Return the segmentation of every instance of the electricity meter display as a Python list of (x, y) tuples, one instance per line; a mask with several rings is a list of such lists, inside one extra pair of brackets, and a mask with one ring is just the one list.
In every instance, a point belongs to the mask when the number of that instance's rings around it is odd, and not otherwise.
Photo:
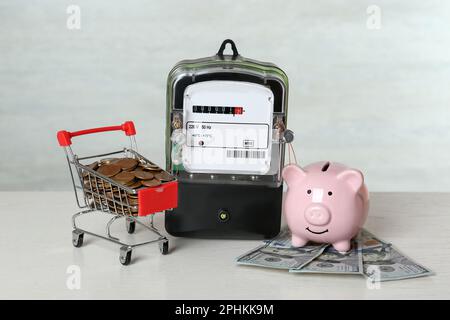
[(206, 81), (193, 84), (187, 87), (184, 94), (184, 106), (183, 110), (184, 132), (186, 136), (186, 143), (183, 147), (182, 158), (183, 165), (186, 171), (196, 173), (227, 173), (264, 174), (269, 171), (271, 163), (272, 130), (273, 108), (273, 92), (262, 85), (239, 81)]

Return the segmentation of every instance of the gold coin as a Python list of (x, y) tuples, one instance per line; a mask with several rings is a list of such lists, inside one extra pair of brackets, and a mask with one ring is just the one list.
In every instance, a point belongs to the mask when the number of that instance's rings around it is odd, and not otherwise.
[(91, 173), (89, 171), (85, 170), (82, 169), (82, 176), (84, 180), (88, 180), (91, 175)]
[(165, 171), (161, 171), (161, 172), (154, 174), (154, 178), (158, 179), (160, 181), (167, 182), (165, 181), (170, 181), (174, 178), (172, 176)]
[(100, 160), (100, 165), (106, 165), (115, 163), (118, 159), (119, 158), (105, 158)]
[[(90, 169), (94, 170), (94, 171), (98, 169), (99, 165), (97, 161), (96, 162), (86, 165), (86, 167), (88, 167)], [(82, 175), (84, 178), (89, 176), (90, 174), (90, 172), (86, 170), (83, 170), (82, 168)]]
[(160, 181), (161, 181), (162, 177), (162, 176), (161, 172), (158, 172), (154, 174), (154, 179), (156, 179)]
[(130, 199), (135, 200), (139, 199), (138, 198), (137, 194), (135, 197), (131, 195), (128, 195), (127, 197), (130, 201)]
[(121, 169), (125, 171), (129, 171), (134, 169), (138, 164), (138, 162), (136, 159), (130, 158), (123, 158), (114, 163), (119, 166), (120, 166)]
[(132, 182), (134, 183), (130, 185), (127, 185), (129, 188), (134, 189), (141, 187), (142, 185), (141, 181), (137, 180), (139, 181)]
[(132, 205), (138, 205), (138, 199), (133, 199), (129, 198), (128, 201), (129, 204)]
[(174, 177), (170, 174), (166, 172), (165, 173), (164, 171), (162, 180), (167, 182), (170, 181), (174, 180)]
[(97, 171), (101, 174), (107, 177), (112, 177), (118, 174), (121, 170), (120, 166), (119, 166), (115, 164), (106, 164), (101, 166), (100, 166)]
[(109, 200), (114, 198), (115, 196), (115, 194), (110, 191), (109, 191), (105, 193), (107, 199)]
[(142, 185), (149, 187), (154, 187), (159, 185), (162, 183), (158, 180), (156, 179), (153, 179), (149, 180), (144, 180), (142, 181)]
[(91, 181), (92, 185), (93, 185), (103, 188), (109, 188), (111, 186), (110, 183), (104, 180), (100, 179), (91, 179)]
[(110, 190), (115, 191), (117, 190), (117, 187), (112, 185), (111, 183), (105, 181), (101, 181), (103, 182), (98, 183), (98, 185), (101, 189), (102, 188), (106, 190)]
[(112, 179), (122, 184), (126, 184), (134, 180), (135, 177), (133, 173), (124, 171), (125, 172), (121, 172), (112, 177)]
[(114, 197), (117, 199), (122, 199), (126, 198), (126, 193), (122, 191), (120, 193), (119, 190), (115, 190), (117, 191), (114, 191)]
[(131, 188), (129, 187), (137, 183), (137, 181), (138, 181), (140, 180), (133, 179), (133, 180), (125, 184), (125, 186)]
[(152, 171), (159, 171), (162, 169), (160, 168), (159, 167), (159, 166), (151, 164), (141, 164), (140, 167), (141, 167), (145, 170)]
[(153, 178), (155, 176), (151, 173), (146, 171), (140, 170), (135, 170), (134, 173), (135, 177), (142, 180), (149, 180)]
[(97, 170), (98, 166), (99, 168), (99, 164), (96, 160), (95, 162), (88, 165), (86, 166), (89, 168), (93, 170)]

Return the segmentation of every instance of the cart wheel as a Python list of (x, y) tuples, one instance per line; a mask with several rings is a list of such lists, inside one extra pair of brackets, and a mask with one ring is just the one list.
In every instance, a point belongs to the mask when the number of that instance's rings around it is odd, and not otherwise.
[(165, 240), (161, 242), (160, 241), (159, 246), (161, 254), (165, 255), (168, 254), (169, 250), (169, 241), (167, 240)]
[(129, 234), (133, 234), (135, 232), (136, 222), (133, 220), (129, 218), (126, 218), (126, 225), (127, 231)]
[(132, 250), (125, 246), (120, 249), (120, 255), (119, 259), (121, 264), (124, 265), (129, 265), (131, 261)]
[(78, 248), (82, 246), (83, 245), (84, 233), (79, 231), (80, 230), (73, 230), (72, 235), (72, 242), (73, 246)]

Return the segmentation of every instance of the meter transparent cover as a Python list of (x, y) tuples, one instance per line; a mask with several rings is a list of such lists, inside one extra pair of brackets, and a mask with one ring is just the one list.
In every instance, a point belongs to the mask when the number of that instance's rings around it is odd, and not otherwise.
[(177, 176), (180, 182), (222, 183), (241, 184), (258, 184), (278, 187), (281, 182), (281, 169), (284, 164), (284, 144), (281, 137), (286, 124), (287, 77), (280, 69), (273, 65), (243, 58), (233, 52), (233, 56), (217, 55), (210, 58), (183, 61), (176, 65), (169, 75), (167, 93), (166, 155), (167, 169)]

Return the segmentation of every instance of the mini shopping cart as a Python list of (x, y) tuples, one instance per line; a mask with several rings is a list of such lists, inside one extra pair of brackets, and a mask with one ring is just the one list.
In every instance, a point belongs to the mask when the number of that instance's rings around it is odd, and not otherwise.
[[(126, 158), (135, 158), (140, 164), (152, 166), (156, 165), (138, 153), (135, 137), (136, 132), (133, 122), (127, 121), (121, 125), (83, 130), (74, 132), (70, 132), (63, 130), (57, 133), (58, 143), (64, 148), (70, 172), (77, 204), (81, 210), (72, 216), (72, 242), (75, 247), (82, 247), (84, 234), (95, 236), (115, 243), (120, 245), (120, 261), (123, 265), (127, 265), (131, 262), (132, 248), (152, 243), (159, 243), (159, 247), (162, 254), (167, 254), (169, 250), (169, 240), (159, 232), (153, 223), (154, 213), (172, 209), (177, 207), (178, 182), (175, 178), (160, 185), (153, 187), (130, 188), (94, 170), (87, 162), (99, 161), (105, 157)], [(71, 146), (73, 137), (108, 131), (123, 131), (130, 141), (130, 148), (125, 148), (121, 150), (92, 156), (79, 157), (73, 153)], [(120, 218), (125, 218), (128, 233), (133, 234), (137, 223), (156, 236), (157, 238), (142, 242), (131, 244), (125, 242), (116, 237), (111, 235), (111, 225)], [(112, 215), (106, 226), (106, 235), (98, 234), (78, 227), (76, 221), (81, 215), (96, 211)], [(150, 225), (145, 224), (137, 218), (150, 215)]]

